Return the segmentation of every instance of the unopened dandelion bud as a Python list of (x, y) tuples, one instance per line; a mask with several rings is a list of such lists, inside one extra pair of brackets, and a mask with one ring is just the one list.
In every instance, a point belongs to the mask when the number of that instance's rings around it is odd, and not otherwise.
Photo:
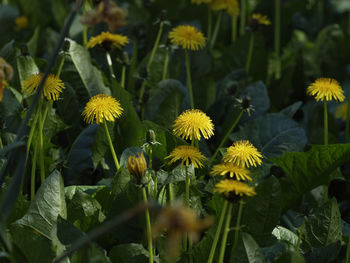
[(147, 163), (143, 153), (138, 153), (137, 156), (131, 155), (129, 156), (128, 163), (128, 169), (131, 175), (132, 174), (134, 176), (136, 180), (138, 185), (143, 186), (145, 186), (147, 183), (145, 179), (145, 175), (147, 168)]
[(156, 135), (154, 131), (150, 129), (150, 131), (149, 129), (146, 135), (146, 139), (147, 143), (152, 144), (156, 143)]

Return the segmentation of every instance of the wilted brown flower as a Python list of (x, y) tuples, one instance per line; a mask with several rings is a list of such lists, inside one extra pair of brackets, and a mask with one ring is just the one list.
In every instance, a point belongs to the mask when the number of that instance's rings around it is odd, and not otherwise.
[(3, 89), (6, 85), (7, 87), (7, 82), (12, 79), (13, 75), (13, 69), (1, 56), (0, 58), (0, 101), (2, 101), (3, 95)]
[(126, 25), (127, 25), (126, 17), (127, 15), (127, 11), (117, 6), (118, 5), (111, 1), (103, 1), (97, 5), (94, 9), (86, 13), (81, 19), (81, 23), (82, 23), (88, 26), (92, 26), (99, 23), (104, 22), (107, 24), (110, 31), (114, 31)]
[(199, 238), (199, 232), (210, 227), (214, 220), (210, 216), (203, 219), (199, 219), (194, 211), (184, 206), (179, 203), (176, 203), (172, 206), (168, 206), (163, 208), (158, 215), (154, 224), (152, 227), (152, 232), (153, 238), (155, 238), (164, 232), (168, 233), (166, 244), (166, 249), (168, 257), (170, 261), (176, 258), (181, 248), (181, 244), (184, 234), (188, 234), (189, 238), (191, 238), (193, 242), (197, 242)]

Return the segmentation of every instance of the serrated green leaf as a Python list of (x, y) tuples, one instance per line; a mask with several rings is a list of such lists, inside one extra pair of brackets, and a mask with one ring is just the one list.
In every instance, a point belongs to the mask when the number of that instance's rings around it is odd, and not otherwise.
[(246, 233), (242, 233), (242, 237), (248, 260), (249, 263), (262, 263), (266, 262), (263, 254), (259, 246), (255, 241), (250, 235)]
[(141, 244), (137, 244), (131, 243), (133, 244), (125, 244), (114, 246), (111, 250), (109, 254), (112, 263), (147, 263), (148, 261), (148, 252)]

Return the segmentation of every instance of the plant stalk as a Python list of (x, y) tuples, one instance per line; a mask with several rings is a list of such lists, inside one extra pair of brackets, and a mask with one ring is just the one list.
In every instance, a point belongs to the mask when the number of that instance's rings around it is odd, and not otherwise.
[(350, 263), (350, 238), (349, 236), (346, 252), (346, 256), (345, 263)]
[(233, 247), (235, 247), (237, 245), (238, 241), (239, 234), (241, 221), (242, 213), (244, 202), (241, 198), (239, 205), (239, 209), (237, 219), (235, 231), (235, 234)]
[(110, 53), (108, 52), (106, 52), (106, 58), (110, 73), (110, 77), (116, 79), (116, 77), (114, 73), (113, 64)]
[(232, 32), (231, 37), (231, 41), (232, 43), (236, 42), (237, 38), (237, 16), (233, 15), (232, 18), (232, 23), (231, 28)]
[(169, 183), (168, 185), (169, 199), (170, 200), (168, 200), (170, 205), (174, 204), (173, 203), (174, 197), (173, 199), (173, 194), (172, 183)]
[(246, 0), (241, 0), (240, 18), (240, 36), (243, 36), (245, 33), (246, 14)]
[[(324, 99), (324, 145), (328, 145), (328, 108), (326, 99)], [(328, 199), (328, 185), (324, 185), (324, 201), (325, 203)]]
[(157, 35), (156, 40), (153, 47), (151, 54), (151, 55), (147, 64), (147, 68), (146, 66), (148, 72), (150, 72), (150, 68), (154, 58), (159, 45), (160, 40), (163, 30), (163, 24), (164, 26), (163, 22), (161, 22), (159, 28)]
[(210, 45), (210, 49), (212, 49), (215, 45), (216, 40), (219, 32), (221, 22), (223, 13), (221, 10), (218, 15), (217, 20), (215, 25), (213, 34), (211, 40)]
[(213, 156), (212, 156), (208, 165), (208, 167), (211, 167), (212, 163), (214, 162), (216, 157), (219, 152), (220, 148), (223, 147), (226, 142), (241, 118), (244, 112), (243, 113), (243, 109), (239, 114), (235, 121), (222, 140), (216, 150)]
[(207, 33), (208, 41), (210, 41), (212, 36), (212, 12), (209, 6), (208, 7), (208, 18)]
[(168, 70), (169, 56), (169, 50), (167, 47), (166, 51), (164, 63), (163, 68), (162, 80), (165, 80), (167, 77)]
[(247, 59), (245, 68), (247, 75), (249, 74), (251, 63), (254, 47), (254, 34), (252, 31), (250, 34), (250, 41), (249, 46)]
[(128, 86), (128, 90), (131, 91), (134, 89), (134, 85), (135, 81), (134, 74), (136, 66), (138, 51), (138, 45), (136, 37), (133, 42), (132, 57), (131, 56), (130, 66), (128, 74), (128, 82), (127, 80)]
[(274, 33), (275, 37), (274, 41), (275, 51), (275, 55), (278, 62), (275, 74), (275, 79), (279, 79), (281, 74), (280, 55), (280, 33), (281, 15), (280, 0), (275, 0), (275, 29)]
[(220, 249), (219, 258), (218, 262), (221, 263), (223, 263), (226, 248), (227, 238), (230, 229), (230, 225), (232, 214), (232, 210), (233, 206), (232, 203), (229, 203), (228, 208), (228, 214), (227, 212), (226, 220), (223, 232), (222, 241)]
[(121, 87), (125, 89), (125, 84), (126, 70), (126, 66), (124, 65), (122, 66), (121, 81)]
[(105, 131), (107, 138), (110, 148), (113, 159), (117, 170), (119, 170), (120, 167), (117, 156), (115, 152), (115, 151), (110, 135), (107, 125), (106, 121), (103, 122), (105, 130)]
[(192, 86), (191, 74), (190, 70), (190, 66), (189, 55), (187, 50), (185, 50), (185, 58), (186, 68), (187, 80), (187, 84), (189, 92), (190, 102), (191, 109), (194, 109), (194, 102)]
[(344, 142), (348, 143), (349, 142), (349, 138), (350, 124), (350, 105), (348, 100), (346, 103), (346, 128), (345, 135), (346, 141)]
[(38, 129), (39, 137), (39, 155), (40, 173), (41, 183), (43, 183), (44, 182), (46, 177), (45, 174), (45, 170), (44, 151), (43, 132), (43, 120), (42, 109), (42, 105), (43, 97), (40, 98), (41, 102), (39, 102), (39, 131)]
[(228, 202), (229, 201), (225, 200), (223, 205), (219, 220), (217, 228), (212, 245), (210, 251), (210, 252), (207, 263), (212, 263), (212, 262), (214, 258), (216, 248), (220, 235), (223, 223), (225, 216), (227, 210)]
[[(153, 256), (152, 239), (151, 225), (150, 218), (149, 210), (147, 207), (145, 210), (146, 223), (147, 233), (148, 246), (149, 258), (149, 263), (153, 263)], [(148, 201), (147, 198), (146, 190), (143, 186), (142, 188), (142, 193), (144, 202), (147, 206)]]
[(38, 145), (37, 143), (34, 147), (34, 153), (32, 161), (31, 174), (31, 190), (30, 194), (31, 196), (31, 200), (33, 200), (35, 196), (35, 187), (36, 169), (37, 156), (38, 150)]

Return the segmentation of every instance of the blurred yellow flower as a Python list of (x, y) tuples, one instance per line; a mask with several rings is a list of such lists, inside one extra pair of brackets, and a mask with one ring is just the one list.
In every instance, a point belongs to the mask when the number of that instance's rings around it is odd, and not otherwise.
[(247, 167), (254, 166), (254, 167), (262, 164), (262, 156), (260, 152), (247, 140), (241, 140), (243, 141), (238, 141), (233, 143), (233, 145), (228, 148), (223, 158), (224, 163), (225, 162), (232, 162), (237, 165), (241, 167)]
[(336, 110), (335, 114), (336, 118), (339, 118), (345, 121), (346, 121), (346, 119), (348, 108), (348, 102), (344, 102), (346, 103), (342, 103)]
[[(60, 94), (65, 87), (63, 82), (62, 81), (58, 76), (51, 74), (49, 74), (46, 80), (42, 91), (47, 100), (51, 100), (53, 101), (57, 100), (60, 95)], [(23, 82), (23, 92), (28, 93), (26, 94), (31, 94), (35, 93), (42, 79), (43, 75), (42, 73), (38, 73), (32, 75)]]
[(209, 173), (212, 175), (219, 175), (224, 176), (226, 175), (232, 178), (235, 177), (238, 181), (243, 180), (243, 181), (247, 180), (251, 181), (252, 179), (250, 176), (250, 171), (245, 168), (235, 165), (237, 164), (231, 163), (220, 163), (222, 164), (214, 165), (211, 172)]
[(330, 78), (319, 78), (307, 88), (307, 94), (310, 95), (315, 96), (316, 101), (322, 101), (327, 100), (325, 101), (330, 101), (333, 99), (340, 101), (338, 102), (343, 102), (345, 98), (343, 89), (342, 88), (339, 83), (339, 82), (334, 79)]
[(129, 43), (129, 41), (128, 37), (120, 34), (114, 34), (107, 32), (102, 32), (102, 33), (96, 36), (91, 38), (87, 44), (87, 48), (92, 48), (96, 46), (97, 45), (106, 45), (109, 47), (113, 46), (119, 49), (122, 49), (125, 45)]
[(181, 165), (186, 164), (184, 165), (189, 166), (191, 162), (195, 168), (203, 167), (203, 163), (206, 159), (196, 147), (192, 146), (181, 145), (181, 146), (176, 147), (166, 158), (166, 159), (170, 159), (169, 164), (170, 164), (174, 163), (181, 159)]
[(0, 102), (2, 101), (3, 97), (3, 88), (7, 86), (8, 85), (8, 81), (12, 79), (13, 75), (13, 70), (12, 66), (5, 61), (1, 56), (0, 58)]
[(123, 111), (123, 109), (118, 101), (112, 97), (108, 95), (104, 94), (98, 94), (90, 99), (86, 105), (82, 114), (85, 120), (88, 124), (92, 124), (96, 119), (96, 123), (99, 124), (103, 123), (105, 121), (115, 121), (115, 119), (120, 117)]
[(29, 23), (28, 18), (25, 16), (20, 16), (15, 19), (16, 30), (24, 29), (28, 27)]
[(229, 15), (234, 16), (238, 16), (240, 11), (239, 6), (238, 0), (213, 0), (209, 3), (209, 7), (213, 10), (215, 11), (222, 10), (228, 13)]
[(180, 46), (184, 49), (195, 50), (199, 50), (199, 49), (204, 47), (206, 43), (205, 37), (203, 36), (202, 32), (198, 31), (195, 27), (188, 25), (180, 25), (173, 29), (169, 34), (169, 38), (172, 44), (174, 44)]
[(267, 25), (265, 26), (271, 25), (271, 23), (267, 16), (263, 16), (262, 14), (256, 13), (252, 15), (252, 19), (256, 21), (258, 24), (263, 25)]
[(196, 109), (187, 110), (178, 116), (174, 123), (173, 128), (173, 132), (174, 134), (183, 138), (193, 140), (193, 139), (200, 140), (202, 135), (206, 139), (210, 138), (214, 134), (213, 129), (214, 131), (214, 126), (211, 120), (205, 113), (200, 110)]
[(254, 188), (249, 186), (245, 183), (230, 179), (224, 179), (226, 180), (222, 180), (215, 185), (214, 192), (215, 193), (223, 194), (226, 197), (230, 197), (230, 195), (234, 194), (238, 196), (242, 196), (244, 195), (248, 196), (252, 196), (256, 195)]
[(191, 0), (191, 3), (199, 5), (199, 4), (204, 3), (209, 3), (213, 0)]

